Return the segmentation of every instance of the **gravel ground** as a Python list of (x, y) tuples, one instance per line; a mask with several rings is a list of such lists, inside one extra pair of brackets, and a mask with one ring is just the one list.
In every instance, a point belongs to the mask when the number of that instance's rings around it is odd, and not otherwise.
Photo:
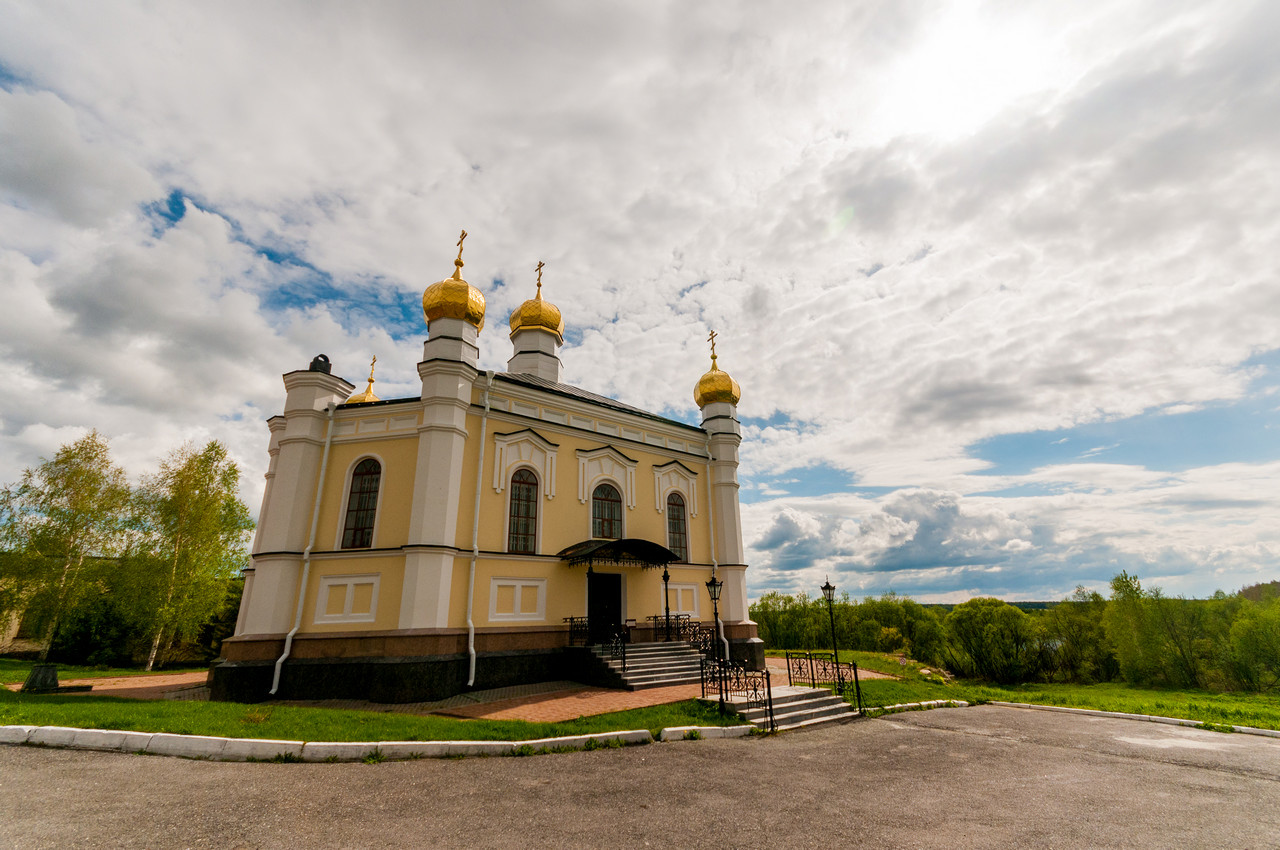
[(1139, 722), (984, 706), (909, 713), (763, 738), (685, 742), (547, 756), (359, 764), (275, 764), (211, 763), (159, 757), (0, 746), (0, 842), (13, 847), (700, 847), (806, 847), (825, 846), (988, 848), (993, 847), (1280, 847), (1280, 741)]

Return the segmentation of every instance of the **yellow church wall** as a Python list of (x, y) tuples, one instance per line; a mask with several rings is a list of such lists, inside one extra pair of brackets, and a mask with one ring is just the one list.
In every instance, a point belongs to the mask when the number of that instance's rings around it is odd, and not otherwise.
[[(529, 467), (539, 478), (539, 526), (537, 549), (539, 555), (552, 555), (591, 536), (591, 507), (589, 499), (585, 504), (578, 499), (579, 452), (610, 446), (637, 463), (634, 470), (635, 508), (623, 507), (623, 535), (667, 544), (667, 514), (656, 511), (653, 468), (678, 460), (696, 473), (697, 516), (691, 515), (695, 506), (691, 499), (686, 510), (690, 560), (694, 563), (711, 563), (711, 532), (708, 509), (709, 489), (705, 463), (681, 453), (652, 451), (643, 445), (603, 434), (578, 431), (551, 423), (535, 421), (491, 411), (486, 427), (484, 469), (481, 479), (479, 549), (497, 553), (507, 550), (507, 523), (509, 512), (510, 476), (518, 466), (505, 465), (502, 492), (494, 490), (494, 465), (498, 458), (495, 443), (496, 434), (511, 434), (528, 428), (556, 446), (554, 498), (545, 497), (545, 469)], [(464, 458), (455, 546), (470, 550), (479, 441), (468, 439)], [(474, 410), (466, 420), (469, 434), (478, 433), (480, 417)], [(617, 481), (624, 494), (625, 504), (625, 481)]]
[(415, 432), (412, 437), (375, 439), (335, 440), (330, 449), (330, 456), (316, 537), (316, 551), (339, 549), (341, 543), (339, 535), (345, 519), (345, 506), (352, 473), (356, 464), (367, 456), (377, 458), (382, 466), (378, 507), (375, 522), (373, 548), (394, 548), (408, 543), (418, 440)]
[(390, 630), (398, 627), (404, 571), (404, 556), (397, 552), (319, 558), (313, 559), (304, 602), (304, 611), (300, 633)]

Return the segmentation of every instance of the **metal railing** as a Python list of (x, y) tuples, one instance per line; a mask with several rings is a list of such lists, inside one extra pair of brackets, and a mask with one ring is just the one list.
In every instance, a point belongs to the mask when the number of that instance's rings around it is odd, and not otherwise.
[(627, 654), (626, 649), (629, 642), (629, 631), (628, 627), (624, 626), (613, 635), (608, 644), (611, 658), (616, 660), (620, 659), (623, 672), (627, 672)]
[(856, 662), (841, 662), (830, 652), (813, 651), (807, 652), (787, 651), (786, 658), (789, 685), (805, 685), (816, 688), (829, 686), (837, 693), (845, 697), (854, 695), (859, 713), (864, 711)]
[(587, 617), (564, 617), (563, 620), (569, 627), (569, 636), (568, 641), (570, 646), (580, 645), (587, 646), (589, 637), (588, 622)]
[(749, 669), (744, 663), (703, 656), (700, 668), (700, 678), (703, 698), (707, 699), (709, 693), (715, 692), (723, 713), (725, 703), (736, 695), (741, 695), (743, 706), (746, 710), (765, 709), (765, 722), (768, 732), (776, 731), (776, 726), (770, 674), (767, 670), (760, 671)]

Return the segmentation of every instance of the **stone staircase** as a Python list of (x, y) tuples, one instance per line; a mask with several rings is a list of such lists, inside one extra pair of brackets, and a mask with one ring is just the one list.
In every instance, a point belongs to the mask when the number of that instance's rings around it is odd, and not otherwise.
[[(776, 729), (780, 731), (801, 728), (829, 722), (846, 722), (858, 716), (858, 712), (842, 698), (827, 690), (775, 684), (772, 689)], [(767, 708), (747, 708), (745, 699), (731, 699), (729, 703), (753, 725), (762, 729), (768, 729)]]
[(699, 683), (701, 655), (688, 642), (628, 643), (626, 650), (627, 669), (623, 671), (621, 659), (612, 658), (608, 646), (592, 646), (590, 650), (593, 656), (610, 671), (611, 676), (622, 683), (616, 686), (631, 690)]

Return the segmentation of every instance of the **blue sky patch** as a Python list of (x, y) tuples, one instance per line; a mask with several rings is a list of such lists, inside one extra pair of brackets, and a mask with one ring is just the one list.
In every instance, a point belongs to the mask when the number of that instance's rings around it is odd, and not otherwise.
[(1019, 475), (1044, 466), (1084, 462), (1101, 462), (1141, 466), (1149, 469), (1176, 472), (1198, 467), (1228, 463), (1262, 463), (1280, 459), (1280, 394), (1269, 391), (1280, 384), (1280, 352), (1272, 351), (1245, 362), (1249, 366), (1263, 366), (1267, 372), (1255, 379), (1248, 393), (1238, 401), (1214, 403), (1195, 411), (1171, 414), (1155, 410), (1125, 419), (1081, 425), (1074, 428), (1001, 435), (970, 446), (970, 454), (993, 464), (982, 475)]

